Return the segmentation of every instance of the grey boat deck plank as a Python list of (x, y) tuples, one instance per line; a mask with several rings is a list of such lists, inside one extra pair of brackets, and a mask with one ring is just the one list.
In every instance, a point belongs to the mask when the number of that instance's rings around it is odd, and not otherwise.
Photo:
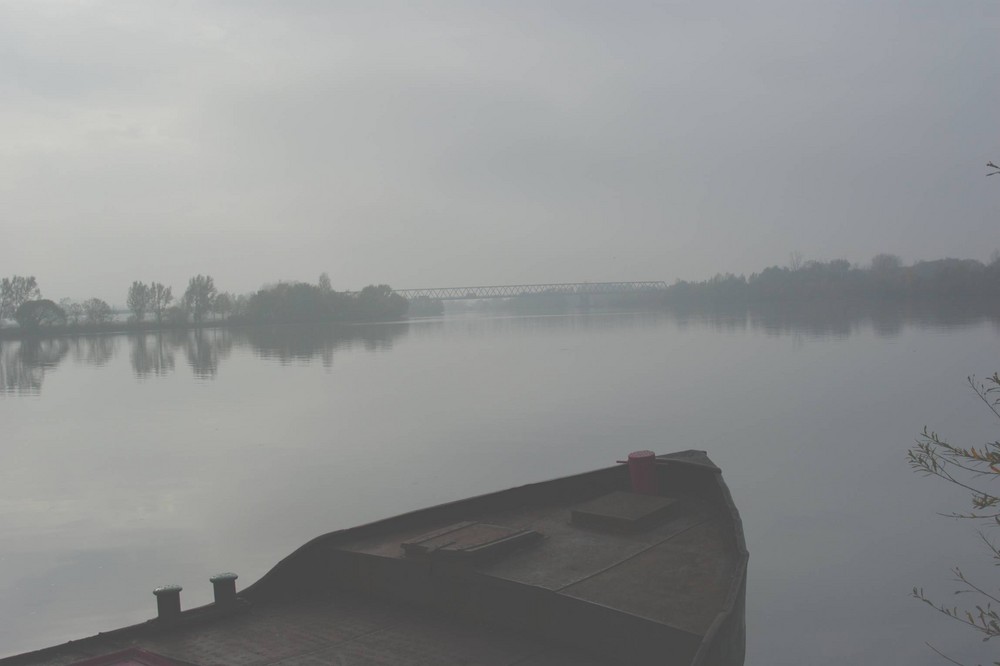
[(691, 498), (678, 501), (684, 508), (675, 517), (644, 532), (630, 533), (609, 533), (571, 524), (569, 520), (569, 506), (552, 511), (532, 523), (532, 528), (547, 537), (538, 544), (515, 553), (483, 570), (489, 575), (552, 590), (558, 590), (613, 566), (651, 546), (710, 518), (712, 512), (709, 507)]
[(303, 666), (315, 664), (335, 664), (346, 666), (385, 664), (413, 665), (462, 664), (482, 666), (560, 666), (571, 664), (599, 666), (608, 662), (595, 661), (582, 652), (530, 639), (512, 631), (466, 623), (399, 604), (339, 594), (331, 599), (269, 604), (207, 623), (130, 639), (89, 639), (86, 644), (70, 644), (45, 658), (22, 662), (46, 666), (62, 666), (125, 648), (138, 646), (162, 656), (203, 665), (224, 664), (235, 666)]
[[(473, 517), (487, 523), (540, 532), (544, 538), (479, 569), (485, 575), (542, 588), (622, 610), (698, 634), (704, 634), (725, 597), (735, 561), (716, 507), (694, 497), (677, 497), (675, 510), (659, 524), (638, 532), (616, 532), (571, 523), (572, 509), (594, 498), (582, 497), (545, 504), (480, 514)], [(394, 559), (404, 559), (401, 543), (449, 525), (444, 523), (393, 532), (340, 545), (345, 550)], [(651, 590), (671, 590), (669, 595), (651, 594)]]
[[(714, 520), (700, 524), (640, 553), (626, 561), (595, 576), (565, 588), (562, 592), (576, 598), (612, 607), (702, 635), (714, 619), (727, 594), (736, 557), (726, 545), (731, 536), (721, 521)], [(669, 590), (669, 594), (651, 594), (649, 590)]]

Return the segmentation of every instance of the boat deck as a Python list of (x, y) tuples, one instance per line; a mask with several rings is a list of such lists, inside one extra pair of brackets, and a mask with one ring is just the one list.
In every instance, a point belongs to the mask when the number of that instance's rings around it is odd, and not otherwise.
[[(451, 618), (402, 605), (342, 593), (332, 598), (256, 605), (225, 617), (178, 626), (174, 630), (141, 632), (137, 635), (100, 637), (71, 643), (27, 659), (14, 657), (2, 663), (66, 666), (137, 646), (167, 659), (161, 664), (230, 664), (236, 666), (309, 666), (332, 663), (344, 666), (367, 666), (375, 664), (479, 664), (493, 666), (601, 666), (610, 662), (595, 661), (582, 652), (529, 639), (517, 633), (469, 623), (457, 623)], [(138, 660), (111, 662), (111, 664), (145, 662)]]
[[(475, 566), (480, 574), (546, 590), (612, 608), (700, 635), (707, 631), (727, 596), (738, 553), (730, 545), (732, 531), (720, 509), (704, 499), (679, 497), (669, 517), (646, 530), (636, 532), (600, 530), (576, 525), (570, 520), (573, 507), (593, 498), (586, 492), (576, 497), (563, 497), (544, 505), (532, 505), (474, 515), (478, 522), (521, 530), (533, 530), (542, 536), (536, 543), (527, 545), (495, 561)], [(406, 560), (399, 545), (426, 533), (448, 528), (449, 518), (443, 520), (338, 545), (337, 549), (395, 560)]]
[[(471, 664), (535, 666), (569, 664), (739, 665), (743, 663), (746, 551), (740, 519), (718, 470), (703, 452), (689, 451), (656, 458), (657, 495), (630, 493), (628, 469), (619, 466), (480, 496), (321, 536), (287, 557), (258, 582), (243, 591), (235, 605), (188, 610), (172, 621), (158, 620), (0, 661), (0, 666), (28, 664), (106, 666), (122, 663), (167, 664), (235, 664), (241, 666), (309, 664)], [(167, 658), (159, 661), (93, 661), (102, 655), (137, 647)]]

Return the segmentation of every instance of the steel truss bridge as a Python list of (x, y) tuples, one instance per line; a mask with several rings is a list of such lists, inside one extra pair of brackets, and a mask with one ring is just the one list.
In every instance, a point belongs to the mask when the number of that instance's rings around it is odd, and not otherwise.
[(570, 295), (631, 294), (657, 292), (667, 289), (667, 284), (662, 281), (642, 281), (638, 282), (599, 282), (567, 283), (454, 287), (393, 290), (407, 299), (426, 298), (444, 300), (461, 300), (507, 298), (530, 295)]

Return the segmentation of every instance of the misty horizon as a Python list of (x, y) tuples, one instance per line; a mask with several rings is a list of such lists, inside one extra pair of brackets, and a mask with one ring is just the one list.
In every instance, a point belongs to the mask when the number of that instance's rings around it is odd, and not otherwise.
[[(454, 628), (510, 631), (534, 646), (490, 653), (496, 663), (562, 663), (550, 648), (572, 647), (612, 664), (631, 651), (699, 664), (939, 663), (993, 661), (976, 632), (1000, 636), (1000, 610), (927, 609), (957, 590), (948, 569), (989, 586), (997, 570), (971, 529), (937, 514), (1000, 506), (1000, 497), (940, 472), (946, 459), (962, 471), (1000, 475), (998, 346), (1000, 331), (999, 3), (700, 1), (403, 2), (46, 0), (0, 4), (0, 421), (5, 425), (0, 470), (0, 662), (11, 654), (73, 640), (40, 658), (139, 647), (189, 662), (322, 660), (342, 647), (357, 659), (387, 659), (384, 649), (413, 641), (415, 662), (468, 646), (449, 629), (331, 614), (343, 590), (364, 605), (396, 585), (403, 601), (454, 614)], [(378, 522), (396, 536), (347, 551), (316, 536), (405, 515), (437, 534)], [(572, 476), (537, 507), (525, 484)], [(76, 644), (75, 639), (143, 621), (155, 610), (157, 622)], [(472, 497), (476, 511), (419, 511)], [(667, 459), (648, 454), (705, 450), (710, 455)], [(953, 493), (913, 472), (942, 476)], [(252, 636), (245, 619), (271, 624)]]
[(772, 4), (632, 4), (612, 9), (598, 3), (474, 5), (240, 4), (217, 2), (188, 6), (24, 4), (0, 7), (4, 147), (0, 160), (3, 188), (4, 274), (37, 275), (44, 292), (79, 299), (96, 296), (119, 302), (125, 280), (153, 280), (177, 286), (207, 269), (225, 289), (244, 294), (268, 279), (311, 282), (326, 271), (336, 289), (351, 289), (375, 282), (399, 286), (703, 279), (717, 272), (746, 273), (787, 262), (789, 254), (862, 263), (878, 252), (895, 252), (906, 260), (954, 256), (985, 260), (996, 247), (997, 189), (983, 165), (1000, 154), (994, 118), (1000, 87), (988, 84), (998, 53), (995, 36), (1000, 7), (984, 2), (915, 7), (904, 3)]
[[(748, 277), (758, 275), (765, 270), (777, 268), (789, 269), (794, 271), (812, 264), (822, 264), (830, 262), (811, 258), (802, 257), (798, 252), (792, 252), (785, 263), (759, 267), (752, 271), (738, 273), (723, 269), (717, 270), (702, 278), (695, 279), (680, 277), (668, 282), (655, 278), (649, 279), (608, 281), (583, 279), (570, 282), (555, 282), (529, 283), (510, 281), (496, 284), (515, 286), (519, 285), (538, 286), (568, 284), (595, 284), (619, 282), (666, 282), (669, 286), (682, 282), (699, 283), (714, 277), (731, 276)], [(929, 257), (907, 262), (898, 255), (890, 253), (877, 253), (872, 259), (882, 256), (898, 259), (903, 269), (925, 262), (950, 261), (974, 261), (987, 266), (1000, 260), (1000, 250), (992, 250), (986, 260), (968, 257)], [(407, 290), (412, 291), (438, 289), (471, 288), (480, 288), (488, 284), (484, 282), (466, 281), (461, 283), (456, 281), (451, 284), (423, 285), (389, 285), (395, 290)], [(318, 281), (314, 279), (294, 280), (277, 279), (261, 282), (258, 287), (243, 292), (230, 290), (221, 285), (220, 292), (247, 295), (282, 284), (306, 283), (313, 284)], [(362, 287), (386, 283), (376, 280), (372, 280), (358, 287), (340, 287), (332, 285), (335, 291), (347, 293), (358, 293)], [(828, 261), (847, 261), (852, 270), (869, 270), (873, 262), (850, 262), (843, 258), (835, 258)], [(113, 297), (104, 299), (116, 310), (127, 310), (126, 299)], [(84, 301), (88, 296), (75, 297), (57, 294), (54, 300)], [(165, 285), (174, 288), (188, 284), (189, 278), (176, 285)], [(42, 297), (47, 298), (54, 297), (41, 287)], [(324, 272), (319, 275), (320, 280), (329, 275)], [(128, 284), (122, 289), (127, 291)], [(96, 298), (104, 298), (98, 294)], [(210, 271), (205, 275), (212, 275)]]

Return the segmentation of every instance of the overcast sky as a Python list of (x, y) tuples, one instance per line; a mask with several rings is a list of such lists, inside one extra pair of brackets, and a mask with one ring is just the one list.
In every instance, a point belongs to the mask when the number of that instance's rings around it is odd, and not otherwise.
[(986, 178), (985, 162), (1000, 157), (1000, 2), (659, 3), (631, 2), (248, 2), (57, 2), (0, 2), (0, 275), (33, 274), (48, 298), (97, 296), (121, 304), (131, 280), (161, 281), (182, 292), (191, 274), (211, 273), (220, 289), (244, 293), (278, 280), (314, 281), (325, 270), (338, 290), (384, 281), (398, 288), (544, 282), (703, 279), (719, 271), (748, 272), (789, 261), (789, 254), (866, 263), (876, 252), (896, 252), (906, 261), (951, 256), (985, 259), (1000, 246), (1000, 177)]

